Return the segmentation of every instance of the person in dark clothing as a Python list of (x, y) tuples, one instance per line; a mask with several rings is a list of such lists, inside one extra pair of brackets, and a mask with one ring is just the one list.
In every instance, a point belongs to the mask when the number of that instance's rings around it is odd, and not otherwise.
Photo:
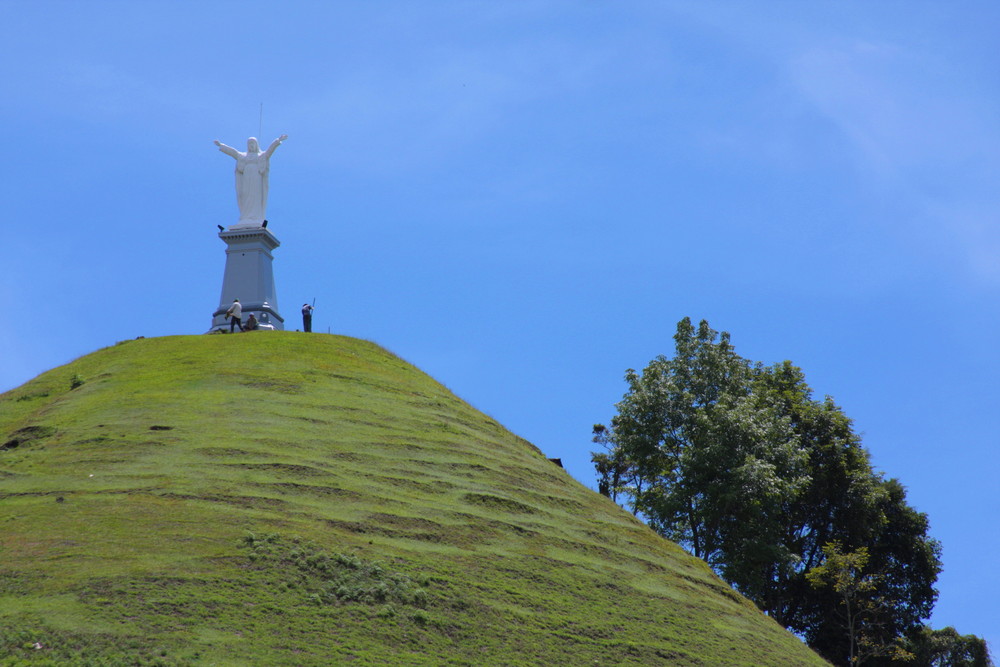
[(303, 331), (306, 332), (311, 332), (312, 313), (314, 309), (312, 305), (306, 303), (302, 305)]

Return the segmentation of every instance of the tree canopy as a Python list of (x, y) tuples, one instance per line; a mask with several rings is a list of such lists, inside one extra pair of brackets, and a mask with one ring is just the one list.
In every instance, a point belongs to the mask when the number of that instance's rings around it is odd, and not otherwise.
[(915, 667), (991, 667), (993, 663), (990, 658), (987, 643), (981, 638), (974, 635), (960, 635), (953, 627), (947, 627), (941, 630), (933, 630), (923, 626), (916, 632), (907, 637), (906, 647), (913, 657), (911, 664)]
[[(629, 507), (655, 530), (706, 561), (730, 584), (836, 664), (856, 664), (862, 658), (894, 661), (911, 655), (904, 646), (904, 638), (917, 636), (930, 614), (937, 595), (934, 585), (941, 567), (939, 543), (929, 536), (927, 517), (907, 504), (904, 485), (873, 470), (868, 454), (849, 419), (831, 398), (815, 399), (802, 370), (787, 361), (769, 367), (743, 358), (734, 351), (729, 334), (716, 332), (703, 320), (696, 328), (687, 317), (677, 324), (674, 357), (656, 357), (640, 374), (630, 368), (625, 375), (628, 388), (609, 426), (595, 425), (593, 439), (604, 447), (593, 455), (602, 492)], [(848, 564), (857, 585), (849, 594), (850, 612), (844, 607)]]

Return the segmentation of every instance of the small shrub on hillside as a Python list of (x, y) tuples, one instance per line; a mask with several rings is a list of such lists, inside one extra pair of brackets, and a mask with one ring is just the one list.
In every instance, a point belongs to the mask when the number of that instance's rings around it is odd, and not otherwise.
[(32, 425), (20, 429), (14, 432), (8, 441), (0, 445), (0, 450), (6, 450), (15, 449), (20, 446), (31, 444), (37, 441), (51, 436), (56, 431), (52, 427), (36, 425)]
[(431, 601), (425, 586), (431, 582), (428, 576), (421, 577), (422, 588), (403, 573), (389, 571), (381, 564), (364, 560), (353, 555), (327, 552), (315, 545), (302, 543), (296, 539), (286, 544), (276, 535), (271, 534), (260, 537), (250, 532), (243, 539), (243, 544), (249, 551), (247, 558), (255, 568), (278, 567), (286, 576), (278, 586), (284, 588), (304, 588), (308, 601), (321, 605), (355, 603), (370, 605), (387, 605), (383, 610), (395, 604), (424, 608)]
[(28, 394), (20, 396), (15, 400), (19, 402), (31, 400), (39, 398), (48, 397), (50, 392), (41, 392), (34, 394)]
[(70, 389), (72, 390), (78, 388), (84, 384), (84, 380), (79, 374), (75, 374), (70, 381)]
[(7, 666), (33, 665), (67, 667), (89, 667), (96, 665), (111, 667), (180, 667), (193, 664), (189, 658), (171, 655), (168, 651), (141, 637), (96, 633), (91, 634), (67, 632), (41, 626), (34, 620), (14, 619), (7, 622), (5, 627), (0, 629), (0, 664)]

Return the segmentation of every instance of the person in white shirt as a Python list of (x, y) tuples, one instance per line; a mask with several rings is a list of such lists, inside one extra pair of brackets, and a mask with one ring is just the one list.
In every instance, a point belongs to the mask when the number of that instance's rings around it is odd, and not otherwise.
[(242, 307), (238, 299), (235, 299), (232, 305), (226, 313), (226, 317), (230, 319), (230, 333), (234, 333), (234, 327), (238, 326), (241, 332), (244, 330), (241, 319)]

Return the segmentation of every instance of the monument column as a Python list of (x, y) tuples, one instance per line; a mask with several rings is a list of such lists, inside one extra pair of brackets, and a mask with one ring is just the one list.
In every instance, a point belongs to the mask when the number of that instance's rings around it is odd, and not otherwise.
[(280, 245), (278, 239), (265, 227), (232, 229), (220, 232), (219, 236), (227, 245), (225, 270), (219, 305), (213, 315), (212, 330), (229, 330), (229, 324), (225, 315), (235, 298), (241, 302), (243, 321), (253, 312), (262, 329), (284, 330), (283, 319), (279, 313), (272, 266), (272, 251)]
[(235, 159), (235, 185), (240, 217), (237, 223), (224, 230), (220, 224), (219, 237), (227, 244), (225, 272), (219, 306), (213, 314), (210, 332), (230, 330), (225, 313), (237, 298), (242, 306), (242, 318), (245, 322), (251, 313), (255, 316), (261, 329), (283, 330), (283, 318), (279, 315), (272, 268), (272, 251), (281, 244), (267, 228), (266, 212), (268, 193), (269, 160), (276, 149), (288, 136), (282, 135), (261, 152), (257, 139), (250, 136), (245, 153), (215, 140), (219, 150)]

